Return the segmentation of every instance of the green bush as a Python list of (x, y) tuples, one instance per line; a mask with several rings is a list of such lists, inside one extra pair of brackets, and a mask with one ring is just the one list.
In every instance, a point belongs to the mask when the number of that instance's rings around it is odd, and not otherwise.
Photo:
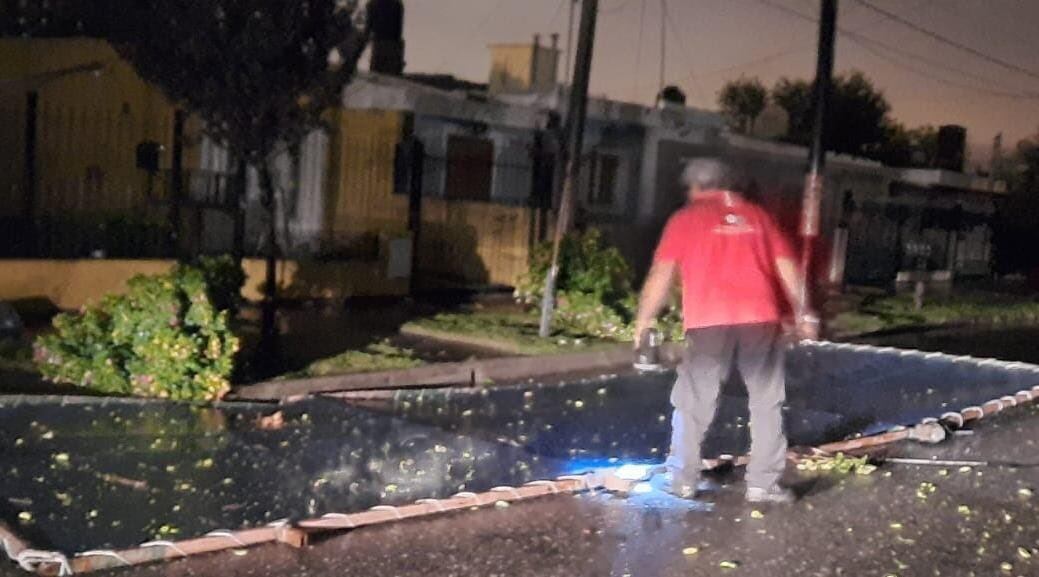
[(60, 314), (53, 320), (54, 333), (41, 336), (35, 341), (34, 360), (42, 375), (50, 381), (75, 385), (103, 393), (168, 398), (178, 400), (216, 400), (230, 389), (229, 380), (239, 342), (228, 325), (228, 311), (217, 308), (210, 296), (214, 288), (207, 285), (205, 271), (199, 267), (179, 266), (168, 274), (135, 277), (129, 281), (127, 294), (106, 296), (99, 304), (86, 307), (76, 314)]
[[(598, 230), (590, 229), (584, 232), (575, 232), (564, 237), (560, 252), (560, 274), (557, 280), (557, 291), (564, 294), (577, 293), (593, 296), (601, 302), (615, 304), (631, 295), (631, 272), (628, 264), (619, 250), (604, 243)], [(538, 244), (531, 252), (529, 270), (518, 280), (515, 294), (518, 300), (527, 304), (536, 304), (540, 302), (546, 275), (551, 263), (552, 242)]]
[[(557, 307), (554, 319), (555, 328), (572, 335), (631, 341), (633, 334), (633, 322), (637, 307), (637, 298), (632, 287), (632, 275), (629, 265), (617, 248), (605, 244), (598, 230), (590, 229), (584, 232), (573, 233), (565, 237), (560, 252), (560, 273), (557, 283)], [(532, 250), (529, 271), (518, 280), (515, 296), (519, 302), (530, 305), (540, 304), (545, 278), (550, 265), (552, 247), (551, 243), (543, 243)], [(665, 335), (679, 341), (682, 335), (680, 311), (672, 305), (658, 322)]]
[(220, 311), (228, 310), (228, 316), (231, 320), (236, 317), (242, 302), (241, 292), (246, 279), (245, 273), (239, 263), (229, 255), (213, 256), (200, 256), (191, 266), (200, 270), (204, 278), (207, 288), (207, 294), (214, 308)]

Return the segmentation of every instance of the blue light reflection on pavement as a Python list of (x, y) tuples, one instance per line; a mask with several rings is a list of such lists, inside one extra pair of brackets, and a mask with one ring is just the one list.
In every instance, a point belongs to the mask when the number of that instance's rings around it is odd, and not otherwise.
[(635, 480), (644, 479), (653, 467), (660, 466), (660, 462), (656, 460), (644, 459), (592, 458), (574, 458), (565, 462), (563, 475), (577, 475), (597, 471), (601, 472), (608, 470), (612, 471), (620, 477), (627, 480)]

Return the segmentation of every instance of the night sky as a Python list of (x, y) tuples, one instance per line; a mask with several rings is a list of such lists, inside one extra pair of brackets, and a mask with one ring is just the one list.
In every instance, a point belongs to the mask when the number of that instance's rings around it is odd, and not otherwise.
[[(974, 160), (987, 157), (994, 135), (1002, 131), (1006, 148), (1039, 129), (1039, 40), (1033, 31), (1039, 20), (1039, 3), (1032, 0), (869, 0), (877, 6), (981, 52), (1034, 72), (1035, 77), (1011, 71), (930, 38), (867, 8), (855, 0), (839, 0), (838, 25), (853, 34), (837, 36), (836, 72), (862, 69), (889, 98), (893, 116), (909, 125), (955, 123), (967, 125)], [(760, 77), (768, 87), (781, 76), (810, 77), (814, 72), (815, 24), (789, 12), (818, 17), (818, 0), (668, 0), (667, 82), (681, 85), (693, 106), (715, 108), (716, 94), (724, 82), (744, 75)], [(467, 79), (486, 81), (489, 69), (488, 44), (498, 42), (529, 42), (537, 32), (547, 44), (550, 32), (561, 33), (561, 46), (566, 42), (567, 0), (406, 0), (407, 72), (448, 72)], [(602, 0), (591, 86), (592, 92), (618, 99), (649, 103), (656, 93), (659, 72), (660, 0)], [(639, 50), (640, 15), (644, 7), (641, 45)], [(1031, 95), (1011, 98), (1004, 94)]]

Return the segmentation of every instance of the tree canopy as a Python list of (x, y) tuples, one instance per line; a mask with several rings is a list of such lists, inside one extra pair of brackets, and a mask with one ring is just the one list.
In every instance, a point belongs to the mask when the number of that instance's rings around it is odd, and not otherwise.
[(999, 203), (994, 229), (994, 240), (997, 270), (1002, 273), (1027, 272), (1034, 274), (1039, 267), (1039, 253), (1034, 248), (1039, 242), (1039, 229), (1035, 224), (1039, 219), (1039, 133), (1031, 137), (1021, 140), (1007, 160), (1006, 175), (1009, 181), (1009, 195)]
[(762, 82), (756, 78), (741, 78), (724, 84), (718, 96), (718, 103), (722, 112), (728, 119), (733, 127), (738, 131), (745, 134), (753, 132), (755, 122), (765, 108), (768, 98), (768, 91)]
[[(890, 106), (885, 97), (862, 72), (855, 71), (848, 74), (835, 76), (833, 82), (827, 132), (824, 138), (826, 149), (841, 153), (875, 157), (883, 145), (888, 134)], [(815, 84), (806, 81), (782, 78), (773, 87), (771, 96), (774, 102), (786, 111), (789, 117), (787, 141), (807, 146), (811, 137), (813, 108), (811, 99)]]
[(159, 88), (172, 102), (203, 119), (206, 131), (225, 146), (237, 160), (244, 177), (244, 163), (258, 168), (263, 203), (268, 215), (262, 349), (272, 353), (275, 324), (277, 238), (275, 188), (270, 166), (279, 152), (297, 150), (303, 138), (322, 123), (328, 108), (338, 105), (343, 87), (351, 80), (368, 37), (364, 27), (355, 21), (358, 0), (159, 0), (137, 1), (105, 0), (1, 0), (5, 13), (0, 20), (0, 31), (7, 35), (40, 36), (90, 36), (107, 40), (144, 80)]
[(908, 128), (900, 122), (891, 121), (885, 128), (885, 139), (877, 149), (869, 152), (869, 156), (891, 166), (904, 167), (934, 167), (938, 149), (938, 129), (931, 125), (924, 125), (913, 128)]
[[(847, 74), (834, 76), (824, 146), (830, 151), (875, 159), (890, 165), (924, 167), (933, 166), (937, 149), (937, 129), (931, 125), (909, 128), (890, 117), (891, 107), (883, 93), (875, 88), (870, 80), (861, 72), (854, 71)], [(718, 103), (722, 113), (728, 118), (734, 130), (743, 133), (753, 132), (754, 122), (761, 114), (768, 99), (787, 114), (787, 131), (781, 140), (804, 146), (810, 143), (813, 126), (813, 101), (814, 83), (803, 79), (782, 77), (768, 91), (757, 78), (741, 78), (726, 84), (719, 93)]]
[(298, 141), (320, 123), (327, 107), (338, 102), (342, 88), (351, 78), (367, 37), (354, 20), (357, 0), (216, 0), (200, 3), (195, 0), (151, 0), (147, 2), (123, 2), (116, 0), (4, 0), (4, 16), (0, 18), (0, 31), (7, 35), (44, 36), (84, 35), (107, 40), (131, 64), (142, 78), (161, 89), (169, 99), (205, 120), (206, 130), (238, 156), (258, 165), (274, 151)]

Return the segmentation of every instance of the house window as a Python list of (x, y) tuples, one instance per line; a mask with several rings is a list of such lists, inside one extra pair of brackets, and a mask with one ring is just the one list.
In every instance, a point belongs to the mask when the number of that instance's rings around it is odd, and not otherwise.
[(594, 207), (613, 207), (616, 199), (616, 191), (618, 183), (620, 161), (617, 155), (599, 153), (592, 156), (589, 168), (588, 193), (589, 204)]
[(490, 200), (492, 184), (494, 160), (494, 145), (492, 141), (477, 137), (461, 135), (451, 135), (448, 140), (447, 151), (447, 161), (444, 197), (449, 199), (486, 201)]

